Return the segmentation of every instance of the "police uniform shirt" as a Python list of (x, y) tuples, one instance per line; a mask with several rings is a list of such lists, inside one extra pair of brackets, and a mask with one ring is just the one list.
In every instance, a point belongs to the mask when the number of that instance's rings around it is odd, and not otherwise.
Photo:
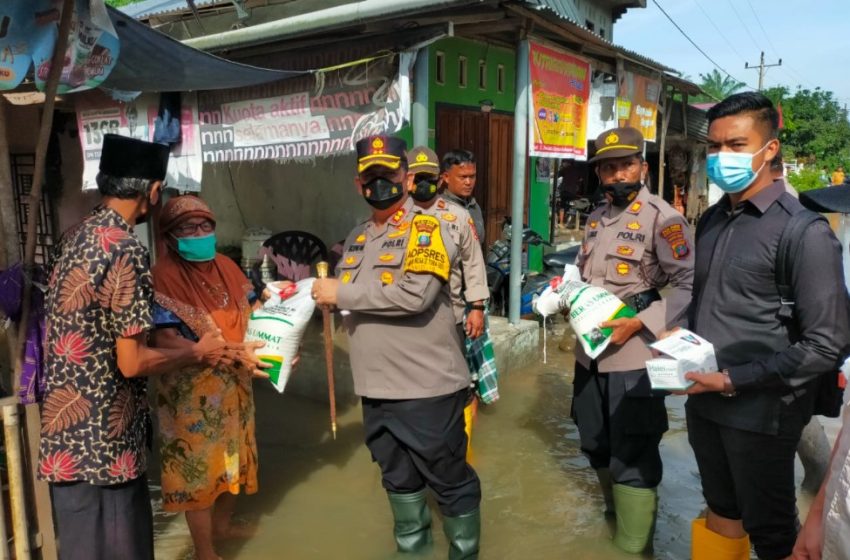
[[(452, 394), (470, 385), (470, 379), (452, 309), (448, 277), (460, 255), (446, 222), (422, 213), (409, 198), (401, 209), (383, 226), (376, 225), (371, 219), (357, 226), (346, 239), (343, 256), (337, 268), (340, 283), (336, 307), (351, 312), (342, 319), (350, 340), (350, 358), (356, 395), (379, 399), (402, 399), (423, 398)], [(424, 254), (424, 266), (445, 267), (443, 279), (429, 272), (415, 271), (415, 267)], [(421, 220), (430, 220), (428, 228), (418, 225)]]
[(425, 211), (441, 219), (447, 226), (453, 241), (460, 251), (460, 258), (456, 267), (452, 268), (450, 282), (450, 287), (453, 309), (455, 314), (456, 322), (462, 322), (465, 309), (465, 304), (489, 299), (490, 295), (487, 282), (485, 261), (473, 220), (464, 208), (453, 202), (440, 197), (432, 206)]
[[(660, 333), (674, 325), (683, 317), (691, 298), (694, 259), (690, 229), (683, 216), (663, 200), (644, 187), (639, 192), (635, 200), (622, 210), (608, 203), (597, 209), (588, 217), (582, 248), (577, 259), (577, 264), (585, 281), (592, 285), (603, 287), (622, 299), (653, 289), (669, 288), (664, 297), (636, 315), (645, 326), (621, 346), (611, 344), (597, 360), (598, 370), (602, 372), (631, 371), (645, 369), (645, 362), (653, 357), (648, 346)], [(591, 361), (580, 345), (576, 345), (576, 360), (588, 369)]]
[(473, 196), (465, 199), (454, 194), (446, 189), (441, 196), (446, 200), (454, 203), (465, 209), (473, 220), (479, 243), (483, 243), (485, 238), (485, 226), (482, 209)]
[(840, 244), (826, 223), (813, 223), (805, 232), (797, 259), (791, 266), (799, 340), (792, 343), (786, 328), (779, 319), (780, 300), (775, 277), (775, 260), (780, 235), (792, 212), (801, 206), (799, 201), (785, 194), (784, 181), (778, 181), (732, 209), (727, 195), (706, 213), (698, 228), (693, 302), (688, 313), (690, 328), (713, 344), (719, 367), (727, 369), (738, 396), (728, 398), (715, 393), (690, 396), (687, 403), (688, 409), (719, 424), (755, 432), (777, 434), (780, 421), (780, 401), (803, 397), (812, 389), (804, 383), (823, 374), (834, 373), (850, 351), (850, 328), (844, 303), (845, 291)]

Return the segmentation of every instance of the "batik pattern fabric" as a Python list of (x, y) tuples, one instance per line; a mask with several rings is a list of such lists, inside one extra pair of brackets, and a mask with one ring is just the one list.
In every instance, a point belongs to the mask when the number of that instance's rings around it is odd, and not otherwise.
[(50, 482), (84, 481), (98, 485), (120, 484), (135, 479), (146, 471), (146, 452), (150, 424), (145, 379), (128, 379), (119, 371), (116, 349), (117, 339), (139, 336), (152, 328), (153, 287), (148, 251), (135, 236), (131, 227), (116, 211), (100, 206), (62, 238), (54, 255), (45, 307), (46, 390), (42, 410), (42, 424), (38, 470), (40, 478)]
[[(226, 491), (237, 495), (242, 487), (247, 495), (257, 492), (257, 449), (255, 435), (254, 405), (250, 371), (222, 366), (212, 368), (199, 366), (164, 374), (156, 380), (156, 406), (159, 424), (163, 510), (171, 512), (199, 510), (211, 507), (219, 495)], [(196, 340), (217, 326), (206, 311), (157, 293), (154, 315), (157, 328), (175, 328), (185, 339)], [(249, 314), (248, 298), (251, 287), (246, 285), (233, 312)]]

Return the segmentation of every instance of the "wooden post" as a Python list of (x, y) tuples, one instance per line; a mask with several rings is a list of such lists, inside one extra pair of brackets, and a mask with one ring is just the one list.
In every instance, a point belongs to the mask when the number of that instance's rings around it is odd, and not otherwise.
[(10, 162), (11, 155), (9, 149), (6, 121), (7, 103), (4, 98), (0, 95), (0, 231), (3, 237), (3, 242), (0, 248), (0, 270), (20, 260), (20, 248), (19, 248), (15, 205)]
[(3, 420), (5, 448), (6, 452), (12, 522), (15, 556), (16, 560), (30, 560), (30, 538), (27, 520), (24, 484), (24, 466), (22, 454), (18, 408), (17, 403), (3, 405)]
[(38, 478), (38, 462), (41, 425), (40, 413), (38, 404), (29, 404), (24, 406), (24, 420), (25, 424), (24, 437), (24, 444), (31, 483), (28, 489), (27, 498), (34, 505), (35, 527), (35, 546), (40, 549), (40, 560), (58, 560), (58, 554), (49, 487), (48, 483)]
[[(35, 166), (29, 204), (30, 214), (26, 235), (26, 245), (23, 257), (25, 276), (22, 301), (22, 312), (13, 360), (14, 364), (13, 390), (16, 395), (20, 388), (27, 328), (29, 323), (32, 285), (29, 280), (34, 265), (40, 207), (45, 170), (46, 154), (52, 125), (55, 100), (64, 60), (74, 9), (74, 0), (63, 0), (57, 39), (45, 88), (45, 97), (36, 149)], [(45, 559), (56, 558), (55, 540), (53, 536), (52, 516), (49, 495), (45, 484), (37, 481), (37, 449), (34, 461), (33, 454), (39, 436), (40, 422), (26, 422), (39, 414), (36, 406), (30, 406), (26, 412), (25, 425), (28, 441), (30, 474), (36, 500), (33, 505), (41, 532), (36, 542), (42, 546)], [(15, 542), (15, 556), (17, 560), (28, 560), (30, 556), (30, 536), (27, 522), (23, 483), (24, 475), (22, 470), (17, 475), (20, 480), (20, 488), (11, 487), (12, 512)], [(9, 453), (10, 429), (14, 428), (18, 467), (23, 468), (18, 422), (19, 418), (17, 405), (4, 406), (7, 453)], [(10, 486), (12, 477), (12, 456), (7, 454), (9, 460)], [(14, 420), (14, 427), (8, 424)]]
[(29, 322), (32, 284), (29, 279), (34, 263), (42, 190), (42, 184), (44, 180), (46, 156), (56, 95), (63, 65), (74, 8), (74, 0), (64, 0), (57, 39), (45, 88), (45, 99), (36, 148), (35, 163), (29, 205), (30, 215), (28, 220), (24, 256), (24, 270), (26, 276), (23, 291), (21, 320), (19, 326), (16, 352), (13, 358), (15, 365), (13, 388), (16, 394), (19, 391), (27, 329)]

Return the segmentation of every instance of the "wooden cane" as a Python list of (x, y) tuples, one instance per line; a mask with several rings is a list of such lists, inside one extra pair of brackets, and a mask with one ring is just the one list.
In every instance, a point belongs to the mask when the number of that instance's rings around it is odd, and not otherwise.
[[(332, 335), (330, 310), (328, 306), (322, 305), (322, 311), (326, 366), (328, 382), (330, 413), (331, 424), (333, 439), (336, 440), (337, 429), (336, 416), (336, 409), (334, 379), (333, 356), (333, 340)], [(328, 278), (329, 266), (327, 262), (322, 262), (317, 263), (317, 274), (318, 278)]]

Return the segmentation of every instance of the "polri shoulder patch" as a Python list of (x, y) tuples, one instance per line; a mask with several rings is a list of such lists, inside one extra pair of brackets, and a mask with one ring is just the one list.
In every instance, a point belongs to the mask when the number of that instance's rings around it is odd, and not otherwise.
[(444, 281), (448, 281), (451, 265), (446, 247), (443, 240), (439, 221), (435, 216), (420, 214), (413, 219), (411, 233), (407, 248), (405, 260), (405, 272), (420, 274), (424, 273), (433, 274)]
[(684, 231), (684, 226), (678, 223), (674, 223), (662, 229), (661, 236), (669, 245), (674, 259), (679, 260), (686, 258), (690, 253), (690, 249)]

